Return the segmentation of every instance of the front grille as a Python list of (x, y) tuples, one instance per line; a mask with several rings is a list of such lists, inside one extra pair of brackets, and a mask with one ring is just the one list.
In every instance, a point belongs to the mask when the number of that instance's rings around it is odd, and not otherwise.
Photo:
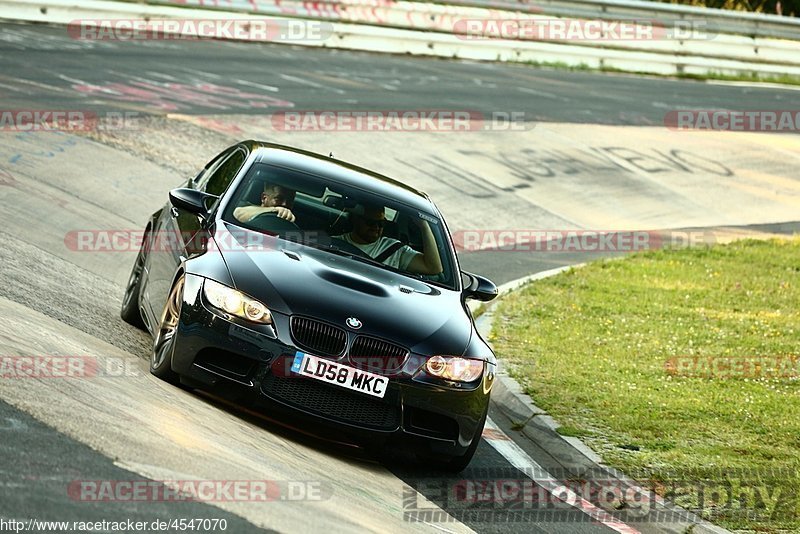
[(294, 377), (280, 377), (270, 373), (264, 379), (262, 390), (265, 394), (282, 402), (309, 412), (359, 426), (385, 430), (393, 430), (399, 427), (400, 420), (400, 409), (385, 403), (381, 400), (350, 392), (335, 386), (330, 386), (310, 378)]
[(398, 369), (402, 367), (409, 353), (407, 349), (403, 347), (377, 338), (361, 335), (356, 338), (350, 350), (350, 355), (351, 361), (356, 367), (375, 370), (379, 372), (384, 372)]
[(292, 338), (299, 347), (318, 355), (331, 356), (333, 357), (341, 355), (345, 348), (346, 344), (346, 334), (344, 330), (322, 322), (302, 317), (293, 316), (290, 321)]

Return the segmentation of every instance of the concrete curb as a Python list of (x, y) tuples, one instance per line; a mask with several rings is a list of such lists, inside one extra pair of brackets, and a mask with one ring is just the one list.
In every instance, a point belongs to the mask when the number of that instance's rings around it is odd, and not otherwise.
[[(517, 432), (510, 435), (515, 441), (523, 437), (532, 441), (544, 449), (554, 458), (578, 465), (577, 470), (595, 473), (602, 473), (610, 479), (617, 480), (626, 488), (637, 489), (640, 484), (619, 471), (604, 464), (602, 458), (578, 438), (560, 435), (557, 430), (561, 425), (543, 409), (537, 406), (533, 400), (516, 380), (509, 376), (501, 360), (492, 395), (492, 402), (497, 408), (511, 423)], [(658, 497), (655, 502), (659, 509), (669, 513), (673, 520), (668, 523), (650, 523), (657, 526), (659, 531), (682, 533), (686, 532), (716, 534), (728, 533), (729, 531), (711, 523), (686, 510)], [(504, 284), (498, 288), (499, 298), (531, 282), (555, 276), (571, 269), (583, 267), (584, 263), (540, 272)], [(496, 306), (496, 301), (481, 314), (476, 321), (476, 325), (483, 338), (488, 340)]]

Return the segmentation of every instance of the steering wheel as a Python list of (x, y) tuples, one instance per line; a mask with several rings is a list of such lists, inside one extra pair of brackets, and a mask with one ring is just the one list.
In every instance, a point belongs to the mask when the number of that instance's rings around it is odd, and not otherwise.
[(280, 235), (290, 232), (301, 232), (301, 229), (294, 222), (278, 217), (277, 213), (273, 212), (264, 212), (250, 219), (249, 223), (255, 226), (259, 229), (269, 232), (276, 233)]

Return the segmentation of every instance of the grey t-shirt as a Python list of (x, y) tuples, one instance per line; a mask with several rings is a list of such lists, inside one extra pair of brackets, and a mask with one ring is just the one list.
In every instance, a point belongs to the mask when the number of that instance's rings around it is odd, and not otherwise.
[[(352, 240), (349, 233), (334, 237), (340, 239), (358, 248), (367, 254), (370, 258), (376, 258), (385, 250), (399, 241), (383, 236), (374, 242), (366, 244), (357, 243)], [(407, 245), (403, 245), (385, 260), (383, 263), (391, 267), (405, 271), (412, 260), (416, 255), (421, 254)]]

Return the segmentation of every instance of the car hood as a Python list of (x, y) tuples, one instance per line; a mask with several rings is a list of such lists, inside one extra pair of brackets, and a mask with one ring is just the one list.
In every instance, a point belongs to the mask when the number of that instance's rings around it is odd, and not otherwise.
[(363, 325), (357, 332), (394, 341), (419, 354), (463, 354), (472, 334), (472, 323), (465, 310), (459, 292), (435, 286), (356, 260), (261, 234), (254, 245), (252, 232), (243, 233), (238, 228), (235, 233), (226, 235), (216, 232), (215, 240), (225, 239), (237, 246), (222, 248), (224, 258), (236, 288), (266, 304), (271, 310), (290, 315), (301, 315), (314, 317), (346, 329), (345, 322), (350, 317), (357, 317)]

